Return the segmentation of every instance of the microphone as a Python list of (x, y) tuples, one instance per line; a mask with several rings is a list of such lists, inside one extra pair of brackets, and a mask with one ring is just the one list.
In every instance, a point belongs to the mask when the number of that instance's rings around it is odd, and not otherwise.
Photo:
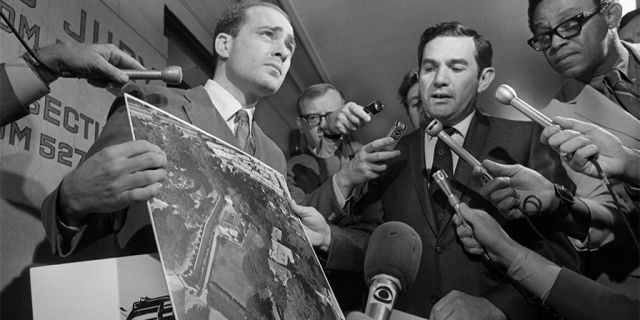
[(493, 180), (493, 178), (489, 172), (484, 168), (479, 160), (478, 160), (465, 149), (461, 146), (454, 140), (445, 132), (443, 130), (443, 126), (439, 121), (434, 119), (427, 127), (426, 130), (427, 134), (433, 137), (437, 137), (448, 145), (450, 149), (454, 151), (457, 155), (473, 168), (479, 167), (481, 171), (481, 179), (483, 183), (486, 183)]
[(394, 221), (381, 224), (373, 233), (369, 241), (364, 264), (365, 278), (370, 287), (365, 313), (375, 320), (388, 320), (397, 296), (401, 290), (406, 289), (416, 278), (422, 254), (422, 243), (420, 237), (415, 230), (405, 223)]
[(346, 320), (372, 320), (374, 319), (360, 312), (355, 311), (350, 313), (349, 313), (346, 318)]
[(182, 81), (182, 71), (181, 67), (177, 66), (168, 66), (161, 70), (121, 70), (128, 75), (130, 79), (138, 79), (161, 80), (170, 84), (180, 84)]
[[(432, 176), (437, 184), (447, 197), (449, 204), (455, 209), (455, 213), (462, 222), (462, 225), (467, 229), (473, 233), (473, 229), (471, 227), (460, 212), (460, 200), (455, 194), (449, 180), (448, 176), (445, 171), (441, 170), (437, 170)], [(483, 254), (484, 259), (491, 262), (491, 259), (486, 251), (484, 251)]]
[(552, 120), (548, 117), (521, 99), (517, 97), (515, 90), (506, 84), (501, 84), (496, 90), (495, 94), (495, 98), (501, 103), (505, 105), (511, 105), (532, 120), (536, 122), (543, 127), (546, 127), (552, 125)]

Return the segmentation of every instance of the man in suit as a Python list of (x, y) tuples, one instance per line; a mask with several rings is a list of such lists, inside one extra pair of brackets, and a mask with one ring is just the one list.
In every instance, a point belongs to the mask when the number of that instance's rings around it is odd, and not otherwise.
[[(331, 192), (336, 194), (331, 214), (326, 215), (329, 222), (345, 225), (353, 222), (343, 211), (347, 198), (351, 198), (351, 194), (355, 188), (382, 174), (385, 166), (378, 162), (388, 160), (398, 153), (396, 152), (373, 149), (370, 142), (365, 148), (358, 141), (352, 141), (352, 135), (357, 128), (367, 123), (371, 119), (361, 106), (353, 102), (345, 102), (342, 93), (331, 84), (319, 83), (305, 88), (297, 100), (297, 125), (305, 142), (302, 154), (294, 156), (287, 161), (287, 173), (288, 185), (296, 187), (291, 190), (292, 199), (299, 203), (308, 203), (310, 197), (318, 197), (317, 194)], [(386, 146), (394, 140), (382, 137), (382, 146)]]
[(27, 106), (49, 92), (49, 85), (64, 73), (80, 78), (101, 79), (101, 81), (92, 81), (93, 84), (100, 85), (110, 81), (120, 84), (128, 82), (128, 76), (117, 68), (130, 69), (145, 69), (141, 64), (121, 50), (111, 44), (74, 44), (61, 42), (37, 49), (38, 61), (27, 52), (20, 58), (10, 62), (0, 64), (0, 127), (29, 114)]
[[(90, 249), (79, 255), (94, 258), (153, 252), (157, 250), (150, 224), (145, 201), (157, 194), (165, 175), (166, 154), (156, 146), (144, 141), (131, 141), (123, 98), (119, 97), (113, 104), (109, 119), (96, 143), (89, 149), (88, 160), (61, 181), (60, 186), (43, 201), (42, 218), (53, 252), (65, 256), (91, 244)], [(150, 86), (127, 86), (124, 91), (142, 98), (244, 150), (260, 159), (284, 175), (286, 171), (285, 159), (277, 145), (267, 137), (252, 119), (254, 108), (259, 99), (273, 94), (279, 89), (289, 68), (295, 45), (293, 29), (286, 14), (278, 7), (270, 3), (254, 2), (232, 5), (226, 9), (216, 27), (214, 46), (216, 65), (214, 77), (203, 86), (187, 90)]]
[[(296, 202), (302, 203), (323, 193), (335, 193), (335, 201), (331, 214), (326, 217), (330, 223), (341, 226), (350, 225), (369, 217), (362, 215), (350, 215), (343, 208), (356, 188), (384, 173), (385, 165), (379, 161), (385, 161), (400, 154), (396, 151), (375, 150), (370, 146), (378, 140), (363, 146), (356, 146), (359, 142), (351, 140), (353, 131), (371, 119), (361, 106), (353, 102), (345, 103), (343, 95), (335, 86), (325, 83), (318, 83), (305, 88), (298, 98), (296, 123), (305, 142), (302, 153), (287, 160), (287, 184), (297, 188), (292, 188), (291, 195)], [(361, 309), (365, 287), (362, 270), (353, 270), (356, 272), (343, 272), (327, 270), (327, 277), (343, 311)], [(349, 134), (342, 134), (334, 130), (339, 127), (345, 128)], [(392, 142), (393, 138), (382, 138), (381, 141)]]
[[(530, 0), (528, 9), (529, 27), (534, 36), (527, 41), (532, 48), (542, 53), (551, 67), (566, 80), (547, 107), (541, 111), (550, 116), (563, 116), (595, 124), (614, 134), (629, 148), (640, 149), (640, 45), (628, 43), (620, 40), (617, 30), (622, 11), (621, 5), (616, 0)], [(591, 277), (599, 277), (598, 281), (638, 299), (640, 295), (640, 274), (638, 250), (632, 246), (629, 236), (615, 207), (608, 204), (609, 210), (594, 210), (582, 220), (587, 221), (588, 237), (578, 237), (572, 241), (579, 248), (600, 250), (588, 253), (586, 272)], [(578, 188), (575, 194), (602, 203), (612, 203), (610, 196), (600, 180), (573, 171), (565, 164), (568, 173), (577, 186), (593, 185), (598, 186), (590, 190)], [(613, 189), (637, 232), (637, 221), (640, 211), (636, 203), (630, 200), (629, 187), (640, 189), (612, 179)], [(561, 149), (557, 149), (570, 160), (570, 154)]]
[(423, 107), (420, 100), (418, 82), (418, 69), (413, 69), (404, 76), (400, 86), (398, 89), (398, 96), (413, 126), (417, 131), (422, 126), (427, 118)]
[[(366, 214), (377, 215), (380, 221), (402, 221), (413, 227), (421, 237), (423, 250), (421, 262), (416, 281), (402, 292), (394, 306), (398, 310), (431, 319), (443, 319), (448, 316), (467, 319), (528, 319), (538, 314), (499, 271), (480, 259), (468, 257), (458, 242), (446, 198), (431, 179), (431, 175), (437, 168), (449, 171), (455, 191), (461, 199), (471, 205), (493, 211), (493, 207), (476, 192), (481, 186), (480, 180), (471, 176), (472, 168), (454, 155), (439, 139), (425, 135), (421, 129), (401, 139), (396, 148), (401, 156), (389, 162), (385, 175), (369, 183), (368, 194), (362, 202)], [(475, 31), (455, 22), (449, 22), (428, 28), (422, 35), (419, 47), (420, 87), (421, 98), (428, 114), (442, 123), (453, 139), (459, 140), (470, 153), (480, 159), (488, 158), (505, 163), (520, 163), (541, 171), (546, 177), (570, 187), (571, 183), (567, 178), (553, 150), (539, 143), (540, 128), (535, 123), (504, 120), (483, 115), (476, 108), (477, 95), (487, 89), (494, 76), (494, 70), (491, 66), (492, 50), (490, 43)], [(524, 221), (508, 222), (498, 216), (508, 232), (519, 241), (565, 266), (576, 269), (576, 257), (564, 235), (543, 217), (531, 220), (538, 230), (534, 230)], [(348, 227), (353, 230), (348, 237), (335, 237), (330, 233), (324, 244), (328, 249), (327, 268), (345, 268), (345, 257), (361, 257), (365, 247), (354, 245), (365, 243), (369, 234), (365, 230)], [(301, 219), (309, 228), (322, 233), (321, 220), (311, 214), (302, 214)], [(546, 241), (541, 240), (535, 231), (545, 234)]]

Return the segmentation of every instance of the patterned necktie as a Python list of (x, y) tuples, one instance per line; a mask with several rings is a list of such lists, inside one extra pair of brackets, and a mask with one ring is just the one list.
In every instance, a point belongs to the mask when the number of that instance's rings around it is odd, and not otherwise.
[[(433, 201), (434, 216), (437, 229), (442, 230), (446, 225), (449, 220), (450, 216), (447, 211), (449, 206), (447, 201), (447, 197), (434, 180), (431, 175), (429, 178), (429, 192)], [(438, 139), (435, 146), (434, 151), (432, 167), (429, 174), (433, 175), (438, 170), (444, 170), (449, 177), (453, 177), (453, 162), (452, 151), (446, 143), (440, 139)], [(449, 135), (456, 133), (456, 129), (451, 127), (445, 127), (444, 131)]]
[(235, 136), (241, 149), (247, 153), (253, 156), (255, 153), (255, 145), (250, 131), (248, 114), (246, 110), (242, 109), (236, 113), (234, 121), (236, 124)]
[(606, 73), (604, 81), (608, 92), (608, 97), (626, 110), (639, 120), (640, 118), (640, 93), (638, 89), (634, 87), (631, 83), (627, 83), (623, 78), (619, 70), (613, 69)]
[[(451, 150), (445, 142), (438, 138), (434, 150), (434, 156), (433, 161), (432, 168), (431, 172), (433, 173), (440, 169), (445, 171), (449, 177), (453, 177), (453, 162)], [(456, 129), (451, 127), (445, 127), (444, 130), (450, 136), (456, 132)]]

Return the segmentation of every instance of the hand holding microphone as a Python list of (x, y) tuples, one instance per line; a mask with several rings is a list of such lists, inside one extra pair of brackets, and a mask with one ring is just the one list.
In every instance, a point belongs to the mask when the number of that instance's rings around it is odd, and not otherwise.
[[(449, 179), (445, 171), (439, 170), (432, 175), (435, 181), (447, 197), (449, 204), (455, 209), (455, 214), (458, 218), (458, 224), (465, 228), (470, 232), (473, 233), (473, 229), (471, 227), (460, 213), (460, 208), (461, 202), (454, 192), (449, 181)], [(483, 256), (486, 261), (491, 261), (491, 260), (488, 254), (484, 251)]]
[(429, 135), (433, 137), (437, 137), (448, 145), (451, 150), (453, 151), (468, 164), (473, 168), (480, 171), (480, 175), (483, 183), (486, 183), (494, 179), (493, 178), (477, 159), (461, 146), (454, 140), (445, 132), (444, 132), (442, 124), (437, 120), (433, 120), (427, 127), (426, 131)]
[(121, 70), (128, 75), (129, 79), (159, 80), (163, 81), (167, 83), (176, 85), (181, 83), (183, 78), (182, 71), (181, 67), (177, 66), (168, 66), (161, 70)]
[(365, 273), (365, 279), (370, 286), (365, 313), (375, 320), (388, 320), (399, 292), (412, 284), (416, 277), (420, 264), (422, 252), (422, 245), (420, 237), (413, 228), (402, 222), (392, 221), (380, 225), (373, 233), (370, 238), (366, 254), (364, 267)]

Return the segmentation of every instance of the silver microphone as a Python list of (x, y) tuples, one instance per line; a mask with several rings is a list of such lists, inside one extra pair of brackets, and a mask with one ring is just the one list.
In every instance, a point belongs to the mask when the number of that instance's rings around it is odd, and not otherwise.
[[(439, 170), (432, 174), (434, 180), (445, 194), (449, 203), (454, 209), (455, 213), (462, 222), (462, 225), (467, 229), (473, 233), (473, 230), (466, 220), (464, 218), (460, 212), (460, 200), (455, 194), (449, 180), (448, 176), (445, 171)], [(484, 251), (483, 256), (487, 261), (491, 261), (491, 259), (486, 251)]]
[(168, 66), (161, 70), (121, 70), (128, 75), (129, 79), (136, 79), (161, 80), (167, 83), (172, 84), (181, 84), (183, 76), (181, 67), (177, 66)]
[(495, 98), (501, 103), (505, 105), (511, 105), (525, 115), (542, 126), (545, 127), (549, 126), (553, 124), (551, 119), (521, 99), (517, 97), (515, 90), (506, 84), (501, 84), (496, 90), (495, 94)]
[(461, 146), (454, 140), (445, 132), (443, 130), (443, 126), (439, 121), (434, 119), (427, 127), (426, 130), (427, 134), (433, 137), (437, 137), (448, 145), (450, 149), (454, 151), (457, 155), (470, 165), (472, 168), (479, 167), (481, 171), (481, 179), (484, 184), (494, 179), (489, 173), (483, 166), (479, 160), (478, 160), (465, 149)]

